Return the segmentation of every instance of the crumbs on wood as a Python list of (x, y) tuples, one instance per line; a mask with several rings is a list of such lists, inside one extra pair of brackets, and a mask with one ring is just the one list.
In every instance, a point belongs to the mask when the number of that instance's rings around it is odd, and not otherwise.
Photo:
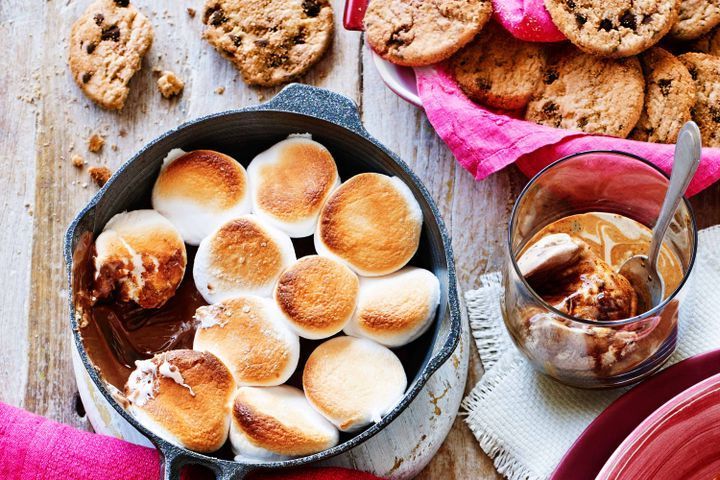
[(105, 185), (112, 175), (112, 173), (110, 169), (104, 166), (93, 166), (88, 169), (89, 174), (94, 183), (96, 183), (98, 187), (102, 187)]

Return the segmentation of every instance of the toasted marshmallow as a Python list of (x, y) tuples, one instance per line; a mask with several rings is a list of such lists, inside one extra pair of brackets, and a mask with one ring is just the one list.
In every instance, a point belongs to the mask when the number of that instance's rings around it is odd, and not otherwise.
[(296, 260), (293, 244), (287, 235), (259, 220), (256, 216), (248, 215), (229, 221), (222, 225), (202, 241), (198, 249), (193, 266), (193, 275), (196, 287), (208, 304), (241, 295), (251, 295), (270, 296), (275, 283), (283, 270)]
[(193, 346), (194, 350), (211, 352), (223, 361), (231, 371), (238, 385), (243, 386), (272, 386), (282, 384), (290, 377), (297, 367), (300, 349), (298, 336), (287, 327), (281, 313), (272, 300), (254, 296), (241, 296), (198, 309), (195, 316), (199, 323), (195, 334)]
[(95, 272), (94, 295), (99, 298), (105, 298), (117, 291), (117, 299), (125, 302), (132, 301), (144, 308), (156, 308), (161, 306), (174, 295), (184, 275), (187, 259), (185, 246), (179, 233), (169, 221), (154, 210), (137, 210), (118, 214), (111, 218), (95, 241)]
[(394, 353), (385, 347), (370, 340), (346, 336), (342, 336), (328, 340), (316, 348), (307, 360), (303, 374), (303, 386), (307, 399), (313, 407), (342, 431), (354, 431), (372, 423), (380, 421), (384, 415), (391, 411), (402, 398), (407, 385), (406, 375), (400, 361)]
[(338, 442), (339, 436), (338, 429), (310, 406), (301, 390), (285, 385), (272, 387), (242, 387), (238, 389), (233, 405), (230, 430), (230, 439), (236, 461), (279, 461), (313, 454), (335, 446)]
[(248, 167), (252, 196), (253, 213), (292, 237), (305, 237), (313, 234), (322, 207), (332, 191), (341, 183), (335, 162), (329, 151), (322, 145), (312, 140), (309, 135), (292, 135), (287, 139), (278, 143), (255, 157)]
[(368, 338), (388, 347), (398, 347), (411, 342), (427, 331), (434, 318), (440, 297), (440, 284), (436, 276), (427, 270), (413, 267), (406, 267), (398, 272), (387, 276), (361, 279), (358, 304), (351, 320), (344, 328), (344, 332), (349, 335)]
[(166, 156), (152, 192), (152, 207), (170, 220), (180, 232), (185, 242), (191, 245), (197, 245), (220, 225), (229, 220), (250, 212), (251, 205), (247, 174), (241, 164), (227, 155), (211, 150), (198, 150), (187, 152), (180, 149), (173, 149)]
[(217, 451), (225, 442), (229, 433), (230, 416), (235, 384), (230, 371), (218, 358), (209, 353), (202, 353), (191, 350), (172, 350), (155, 355), (151, 360), (136, 361), (136, 368), (131, 374), (125, 387), (125, 394), (129, 402), (128, 411), (143, 425), (157, 435), (177, 445), (202, 453)]
[(397, 178), (374, 173), (364, 173), (350, 178), (334, 191), (322, 210), (314, 239), (316, 250), (319, 254), (343, 261), (359, 274), (365, 276), (381, 276), (397, 271), (410, 260), (418, 248), (423, 219), (421, 208), (407, 185)]
[(359, 283), (357, 275), (345, 265), (329, 258), (312, 255), (300, 259), (282, 273), (275, 288), (274, 295), (275, 300), (291, 328), (301, 337), (311, 339), (320, 339), (329, 337), (342, 330), (350, 319), (356, 306)]

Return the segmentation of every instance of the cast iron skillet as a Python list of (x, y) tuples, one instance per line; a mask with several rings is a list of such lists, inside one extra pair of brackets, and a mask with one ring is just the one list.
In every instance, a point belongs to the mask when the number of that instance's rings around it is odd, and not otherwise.
[(400, 403), (379, 422), (332, 448), (316, 454), (285, 461), (266, 463), (243, 463), (220, 459), (197, 453), (172, 444), (149, 431), (124, 410), (112, 397), (84, 349), (71, 294), (70, 307), (70, 322), (77, 347), (84, 365), (94, 383), (117, 412), (151, 441), (161, 451), (163, 479), (178, 479), (183, 465), (198, 464), (210, 469), (222, 480), (241, 479), (254, 470), (297, 466), (325, 459), (346, 451), (362, 443), (380, 431), (405, 410), (429, 378), (450, 356), (458, 344), (461, 324), (454, 266), (450, 240), (436, 205), (421, 182), (404, 162), (369, 135), (362, 125), (356, 105), (347, 97), (325, 90), (305, 85), (293, 84), (285, 88), (272, 100), (262, 105), (210, 115), (184, 124), (166, 133), (150, 143), (119, 169), (102, 189), (76, 217), (66, 233), (64, 249), (70, 292), (73, 287), (73, 253), (82, 235), (91, 232), (96, 236), (113, 214), (147, 205), (151, 189), (166, 153), (173, 148), (209, 148), (228, 153), (246, 164), (256, 154), (292, 133), (311, 133), (314, 139), (326, 146), (335, 157), (342, 179), (361, 172), (372, 171), (400, 177), (408, 185), (421, 206), (424, 216), (420, 247), (412, 263), (430, 269), (438, 276), (441, 286), (441, 299), (434, 327), (427, 335), (428, 340), (412, 352), (420, 366)]

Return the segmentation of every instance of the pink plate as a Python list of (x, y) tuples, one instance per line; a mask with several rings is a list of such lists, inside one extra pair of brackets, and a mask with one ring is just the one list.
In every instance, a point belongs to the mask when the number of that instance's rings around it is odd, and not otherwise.
[(665, 404), (640, 424), (620, 446), (604, 466), (597, 478), (603, 480), (629, 480), (633, 479), (674, 480), (679, 479), (690, 480), (715, 479), (720, 477), (720, 373), (684, 391)]
[(672, 366), (650, 378), (626, 393), (614, 402), (590, 424), (563, 458), (551, 477), (551, 480), (593, 480), (612, 454), (636, 427), (661, 406), (677, 395), (696, 384), (720, 372), (720, 349), (710, 352), (687, 359)]

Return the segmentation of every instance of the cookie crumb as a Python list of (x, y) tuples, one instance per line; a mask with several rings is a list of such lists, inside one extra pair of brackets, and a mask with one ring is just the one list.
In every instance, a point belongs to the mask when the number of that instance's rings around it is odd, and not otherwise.
[(194, 18), (196, 14), (196, 10), (192, 8), (187, 8), (186, 10), (188, 15), (192, 18)]
[(80, 169), (83, 168), (85, 162), (82, 156), (76, 153), (71, 156), (71, 162), (73, 166)]
[(103, 137), (96, 133), (95, 133), (88, 139), (88, 149), (90, 152), (97, 153), (101, 151), (104, 145), (105, 141)]
[(90, 167), (88, 171), (91, 178), (99, 187), (103, 187), (105, 185), (112, 175), (112, 173), (109, 168), (102, 166), (98, 167)]
[(118, 146), (116, 144), (112, 144), (111, 147), (112, 151), (118, 151)]
[(127, 130), (123, 128), (122, 127), (119, 131), (120, 138), (121, 137), (125, 137), (127, 134)]
[(181, 94), (184, 88), (184, 82), (171, 71), (163, 71), (157, 82), (158, 89), (165, 98), (170, 98)]
[(216, 94), (221, 95), (225, 92), (225, 87), (223, 86), (218, 86), (214, 91)]

